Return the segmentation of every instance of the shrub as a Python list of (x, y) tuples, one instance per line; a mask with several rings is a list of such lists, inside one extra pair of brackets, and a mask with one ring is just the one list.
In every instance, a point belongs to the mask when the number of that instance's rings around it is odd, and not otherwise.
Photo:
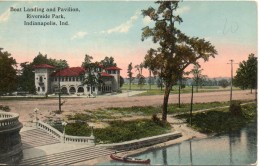
[(242, 109), (240, 104), (242, 103), (239, 101), (232, 101), (230, 107), (229, 106), (229, 111), (230, 111), (232, 115), (237, 116), (241, 116), (242, 114)]
[(6, 106), (0, 105), (0, 110), (2, 110), (6, 112), (9, 112), (10, 111), (10, 107), (8, 106)]

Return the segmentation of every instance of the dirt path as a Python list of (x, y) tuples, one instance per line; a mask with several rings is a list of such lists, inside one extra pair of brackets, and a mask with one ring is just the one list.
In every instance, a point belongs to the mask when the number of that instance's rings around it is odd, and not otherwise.
[[(84, 110), (94, 110), (99, 108), (120, 107), (143, 106), (158, 106), (162, 104), (163, 99), (163, 95), (145, 96), (120, 97), (119, 97), (115, 96), (109, 96), (105, 97), (105, 96), (94, 98), (62, 98), (67, 102), (62, 106), (62, 110), (66, 112), (66, 114), (71, 113), (81, 112)], [(36, 108), (40, 109), (39, 116), (40, 118), (45, 116), (49, 116), (51, 111), (58, 110), (58, 98), (50, 98), (48, 99), (35, 99), (24, 101), (16, 100), (4, 101), (0, 101), (0, 105), (7, 105), (11, 108), (11, 112), (16, 112), (20, 114), (20, 121), (26, 121), (31, 120), (30, 114), (33, 114), (33, 109)], [(222, 92), (224, 91), (220, 92), (194, 93), (194, 103), (204, 102), (225, 101), (229, 101), (230, 95), (228, 91)], [(250, 91), (246, 90), (242, 91), (233, 91), (233, 100), (241, 100), (254, 99), (256, 94), (250, 94)], [(181, 103), (189, 103), (190, 101), (191, 94), (181, 94)], [(179, 95), (175, 94), (170, 96), (169, 103), (178, 103), (178, 96)]]

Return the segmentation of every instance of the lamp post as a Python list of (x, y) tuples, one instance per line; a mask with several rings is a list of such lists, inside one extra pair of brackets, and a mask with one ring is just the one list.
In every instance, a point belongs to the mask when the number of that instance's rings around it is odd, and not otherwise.
[(62, 122), (63, 130), (63, 140), (65, 143), (65, 128), (67, 124), (68, 123), (64, 121)]
[(61, 104), (62, 106), (61, 101), (61, 95), (60, 82), (60, 69), (57, 69), (56, 71), (58, 74), (58, 94), (59, 104), (58, 105), (59, 109), (59, 113), (61, 113)]
[(38, 119), (37, 116), (37, 112), (40, 110), (37, 108), (34, 109), (35, 115), (35, 121), (36, 123)]

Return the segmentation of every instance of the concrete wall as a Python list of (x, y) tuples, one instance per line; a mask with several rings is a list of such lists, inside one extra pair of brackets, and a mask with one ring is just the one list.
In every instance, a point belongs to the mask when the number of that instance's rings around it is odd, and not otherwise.
[(138, 149), (140, 148), (149, 146), (161, 143), (166, 142), (170, 140), (178, 138), (182, 136), (182, 134), (178, 132), (174, 132), (172, 133), (166, 134), (150, 137), (140, 139), (136, 140), (128, 141), (120, 143), (108, 144), (101, 144), (96, 146), (98, 146), (112, 149), (120, 151), (125, 150), (129, 150)]

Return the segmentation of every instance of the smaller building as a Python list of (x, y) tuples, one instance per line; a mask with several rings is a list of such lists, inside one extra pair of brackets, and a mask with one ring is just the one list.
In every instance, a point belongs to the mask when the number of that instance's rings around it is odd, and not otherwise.
[[(95, 68), (89, 69), (85, 69), (82, 67), (72, 67), (59, 70), (55, 70), (55, 67), (45, 64), (35, 65), (35, 85), (37, 94), (42, 95), (54, 93), (58, 93), (60, 88), (61, 93), (71, 95), (75, 94), (78, 95), (89, 95), (91, 94), (96, 95), (104, 93), (109, 93), (118, 91), (120, 88), (120, 71), (121, 69), (115, 66), (107, 68), (105, 68), (101, 65), (95, 66)], [(90, 79), (90, 76), (95, 76), (99, 83), (94, 84), (90, 84), (86, 79)]]

